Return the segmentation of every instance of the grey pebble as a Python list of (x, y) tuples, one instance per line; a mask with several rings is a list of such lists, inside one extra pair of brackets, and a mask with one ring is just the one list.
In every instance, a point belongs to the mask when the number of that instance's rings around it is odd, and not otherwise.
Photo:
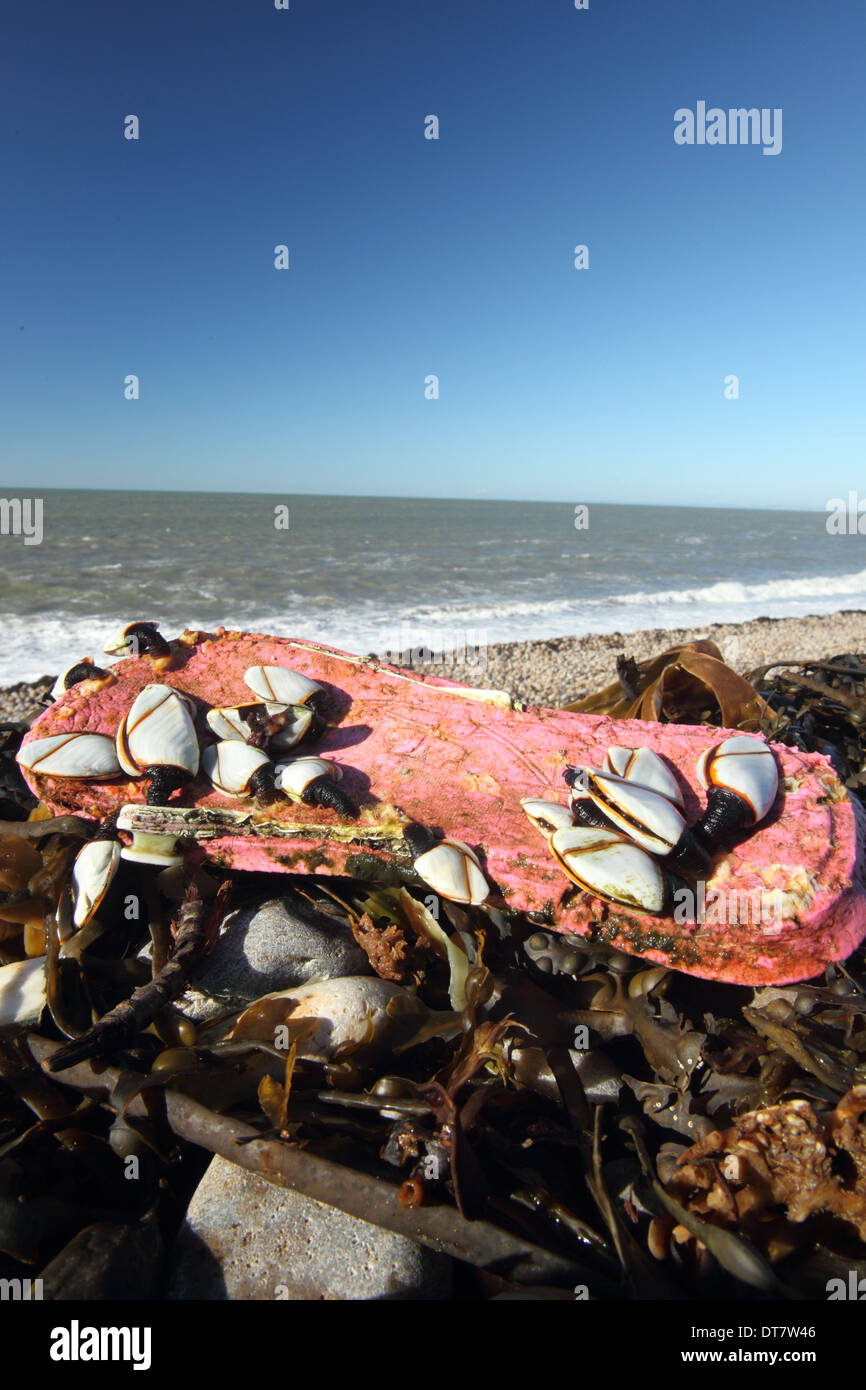
[(220, 1157), (214, 1157), (197, 1188), (169, 1259), (169, 1299), (269, 1301), (274, 1300), (442, 1300), (450, 1296), (452, 1260), (401, 1236), (358, 1219), (294, 1191), (279, 1188)]
[(342, 920), (282, 898), (270, 896), (243, 906), (226, 916), (215, 947), (196, 972), (194, 985), (178, 1001), (178, 1008), (195, 1023), (202, 1023), (231, 1008), (241, 1007), (268, 993), (316, 980), (371, 974), (368, 958)]

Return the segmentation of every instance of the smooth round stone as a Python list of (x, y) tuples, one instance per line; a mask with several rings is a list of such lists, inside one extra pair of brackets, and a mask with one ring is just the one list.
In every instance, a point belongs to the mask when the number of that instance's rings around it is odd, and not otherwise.
[(301, 908), (293, 901), (271, 896), (239, 907), (224, 919), (215, 947), (196, 970), (194, 985), (177, 1001), (182, 1013), (199, 1024), (231, 1009), (245, 1006), (263, 995), (319, 979), (331, 979), (372, 973), (366, 954), (355, 941), (347, 925), (308, 906)]

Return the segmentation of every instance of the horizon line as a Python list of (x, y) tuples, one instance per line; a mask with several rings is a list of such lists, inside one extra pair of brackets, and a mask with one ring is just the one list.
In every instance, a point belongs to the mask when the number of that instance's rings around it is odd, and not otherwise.
[(750, 506), (737, 506), (724, 503), (698, 502), (673, 503), (612, 501), (607, 499), (597, 499), (580, 502), (568, 499), (478, 496), (436, 496), (405, 494), (293, 492), (283, 493), (274, 490), (256, 489), (238, 490), (208, 487), (196, 488), (139, 488), (87, 486), (67, 487), (48, 485), (0, 485), (0, 496), (18, 493), (32, 496), (36, 492), (70, 493), (87, 492), (129, 495), (202, 496), (313, 498), (335, 500), (396, 501), (475, 503), (508, 503), (518, 505), (559, 506), (612, 506), (628, 508), (693, 510), (794, 512), (804, 514), (823, 515), (827, 509), (807, 506), (762, 504)]

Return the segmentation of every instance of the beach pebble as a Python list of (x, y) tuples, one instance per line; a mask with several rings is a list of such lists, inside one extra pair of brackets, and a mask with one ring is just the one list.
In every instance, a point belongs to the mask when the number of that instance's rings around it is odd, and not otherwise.
[(316, 980), (371, 973), (367, 956), (354, 940), (347, 925), (310, 907), (299, 908), (296, 903), (279, 897), (265, 895), (230, 913), (222, 925), (217, 943), (196, 972), (195, 983), (177, 1002), (181, 1011), (195, 1023), (204, 1022), (231, 1009), (240, 1008), (266, 994)]
[(423, 1025), (438, 1021), (441, 1027), (453, 1026), (458, 1016), (446, 1011), (438, 1012), (429, 1009), (411, 990), (376, 977), (364, 976), (315, 981), (262, 997), (243, 1013), (232, 1029), (232, 1037), (273, 1040), (281, 1024), (299, 1025), (298, 1057), (329, 1061), (361, 1046), (367, 1056), (387, 1054), (390, 1049), (407, 1043)]
[(168, 1298), (179, 1300), (440, 1300), (450, 1295), (452, 1261), (403, 1237), (358, 1219), (294, 1191), (282, 1189), (220, 1157), (214, 1157), (196, 1190), (170, 1256)]

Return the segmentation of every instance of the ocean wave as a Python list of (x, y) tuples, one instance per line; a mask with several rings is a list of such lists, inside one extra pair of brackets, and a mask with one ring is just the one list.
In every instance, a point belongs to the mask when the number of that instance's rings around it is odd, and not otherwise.
[(642, 607), (676, 604), (715, 605), (721, 604), (730, 605), (759, 603), (765, 600), (829, 597), (842, 597), (866, 592), (866, 569), (854, 573), (831, 576), (823, 575), (766, 581), (753, 584), (727, 580), (699, 587), (650, 592), (638, 591), (613, 597), (610, 602)]
[[(436, 602), (413, 603), (405, 592), (355, 598), (351, 603), (332, 594), (285, 593), (276, 604), (254, 598), (223, 609), (215, 592), (198, 591), (199, 610), (152, 596), (140, 595), (141, 612), (161, 617), (161, 630), (170, 637), (184, 626), (213, 630), (217, 625), (323, 642), (362, 655), (429, 645), (436, 647), (491, 644), (591, 633), (627, 632), (656, 628), (707, 627), (714, 622), (736, 622), (760, 616), (779, 617), (829, 613), (840, 607), (866, 608), (866, 572), (750, 583), (727, 581), (680, 589), (620, 591), (607, 596), (577, 597), (560, 594), (541, 600), (537, 586), (509, 585), (495, 593), (475, 593), (463, 583)], [(0, 686), (54, 674), (86, 654), (105, 666), (111, 659), (102, 655), (104, 639), (131, 617), (128, 611), (91, 611), (86, 613), (16, 614), (3, 616), (3, 643), (0, 652)]]

